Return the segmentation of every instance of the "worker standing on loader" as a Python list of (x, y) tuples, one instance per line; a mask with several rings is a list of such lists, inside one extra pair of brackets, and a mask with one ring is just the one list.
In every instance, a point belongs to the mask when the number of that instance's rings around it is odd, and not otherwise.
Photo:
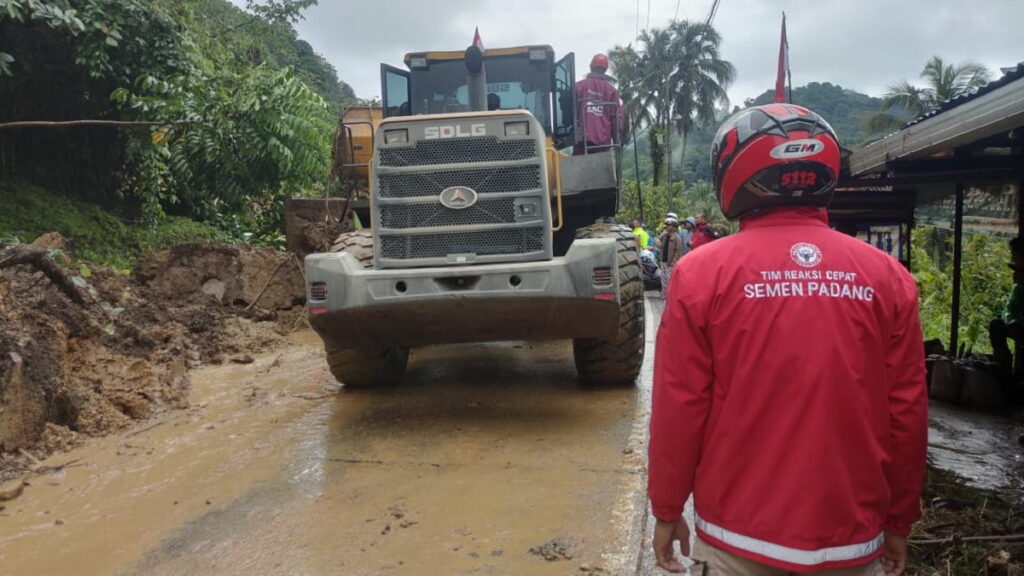
[(577, 140), (573, 154), (578, 155), (610, 150), (612, 144), (618, 142), (622, 125), (621, 110), (621, 101), (617, 90), (606, 73), (609, 67), (609, 60), (605, 54), (595, 54), (590, 64), (591, 73), (575, 85), (578, 123)]
[(786, 103), (744, 109), (723, 123), (712, 144), (714, 186), (725, 217), (740, 220), (740, 232), (691, 252), (674, 273), (657, 339), (649, 450), (649, 493), (656, 522), (653, 545), (659, 566), (673, 572), (684, 571), (672, 547), (679, 540), (683, 555), (690, 556), (689, 528), (681, 513), (692, 492), (697, 540), (692, 556), (708, 576), (782, 576), (799, 573), (857, 576), (899, 576), (906, 567), (908, 533), (919, 512), (927, 443), (927, 401), (922, 338), (915, 281), (895, 259), (863, 242), (830, 229), (824, 207), (830, 202), (840, 166), (840, 150), (833, 129), (814, 112)]

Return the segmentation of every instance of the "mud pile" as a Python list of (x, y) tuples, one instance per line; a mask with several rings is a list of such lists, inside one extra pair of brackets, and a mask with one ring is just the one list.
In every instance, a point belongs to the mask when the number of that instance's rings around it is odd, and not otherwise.
[(32, 449), (38, 456), (76, 444), (80, 435), (95, 436), (115, 431), (157, 412), (188, 406), (188, 369), (206, 363), (251, 361), (250, 353), (278, 344), (302, 320), (303, 284), (298, 261), (290, 254), (245, 246), (202, 244), (180, 246), (141, 258), (133, 277), (78, 263), (61, 250), (62, 239), (47, 234), (31, 246), (0, 247), (0, 454)]

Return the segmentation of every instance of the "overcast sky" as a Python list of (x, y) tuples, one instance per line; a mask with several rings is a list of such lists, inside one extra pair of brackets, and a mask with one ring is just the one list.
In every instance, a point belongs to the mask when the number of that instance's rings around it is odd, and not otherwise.
[[(786, 12), (793, 86), (799, 86), (812, 81), (829, 82), (875, 96), (882, 95), (887, 85), (904, 78), (916, 83), (921, 70), (930, 56), (938, 55), (948, 62), (971, 60), (987, 65), (999, 76), (998, 68), (1024, 62), (1024, 0), (721, 0), (713, 25), (722, 34), (721, 57), (734, 63), (738, 77), (728, 92), (734, 105), (774, 87), (782, 11)], [(296, 27), (300, 36), (335, 66), (340, 78), (351, 85), (359, 97), (368, 98), (380, 95), (379, 64), (383, 62), (402, 67), (405, 52), (432, 50), (463, 50), (471, 41), (474, 28), (478, 25), (486, 48), (545, 43), (554, 47), (557, 59), (567, 52), (576, 52), (578, 78), (593, 54), (635, 41), (638, 29), (665, 27), (678, 14), (679, 19), (704, 21), (713, 0), (321, 0)]]

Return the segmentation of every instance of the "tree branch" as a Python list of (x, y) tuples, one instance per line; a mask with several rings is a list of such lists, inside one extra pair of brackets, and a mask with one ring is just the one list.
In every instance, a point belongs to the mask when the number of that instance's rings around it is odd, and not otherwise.
[(74, 120), (72, 121), (21, 121), (5, 123), (0, 123), (0, 130), (16, 128), (57, 128), (87, 126), (141, 127), (168, 126), (174, 125), (191, 124), (197, 123), (183, 121), (171, 122), (129, 121), (103, 120)]
[(0, 251), (0, 255), (7, 256), (0, 258), (0, 269), (18, 265), (27, 264), (31, 265), (46, 275), (52, 283), (73, 301), (81, 305), (87, 304), (87, 300), (81, 291), (74, 283), (70, 275), (50, 257), (46, 248), (28, 244), (21, 244), (9, 248), (4, 251)]

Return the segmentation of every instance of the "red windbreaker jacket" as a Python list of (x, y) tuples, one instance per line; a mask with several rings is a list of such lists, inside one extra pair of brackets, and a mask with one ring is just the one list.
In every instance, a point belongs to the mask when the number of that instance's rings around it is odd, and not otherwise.
[(655, 517), (669, 521), (678, 519), (692, 491), (698, 536), (712, 545), (753, 560), (792, 571), (805, 572), (859, 565), (879, 556), (884, 531), (906, 536), (919, 511), (927, 442), (927, 402), (922, 338), (914, 279), (895, 259), (865, 243), (827, 228), (825, 210), (791, 207), (742, 220), (740, 232), (688, 253), (676, 266), (657, 338), (649, 453), (649, 493)]

